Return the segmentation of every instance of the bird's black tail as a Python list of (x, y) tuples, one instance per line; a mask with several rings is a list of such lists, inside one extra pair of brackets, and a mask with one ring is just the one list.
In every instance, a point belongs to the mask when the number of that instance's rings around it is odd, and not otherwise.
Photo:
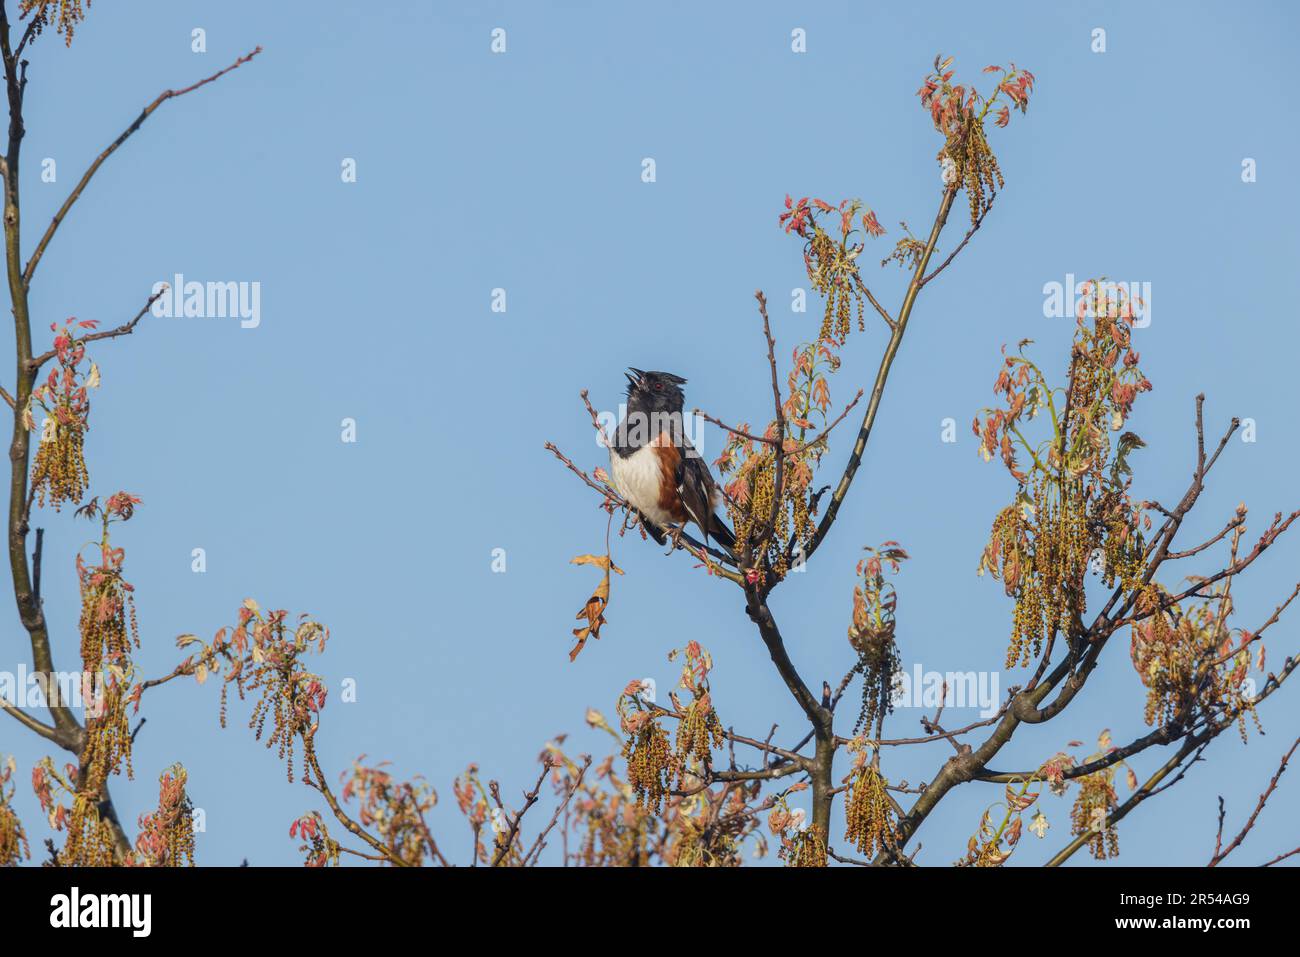
[(734, 534), (715, 513), (711, 518), (708, 532), (709, 538), (716, 541), (734, 555), (734, 548), (736, 541)]

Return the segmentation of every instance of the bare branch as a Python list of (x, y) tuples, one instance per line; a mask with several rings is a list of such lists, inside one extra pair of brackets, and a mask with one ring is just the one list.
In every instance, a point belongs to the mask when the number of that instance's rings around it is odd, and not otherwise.
[(992, 208), (996, 194), (989, 199), (989, 200), (961, 241), (941, 264), (932, 272), (920, 280), (919, 286), (923, 287), (939, 275), (956, 257), (965, 247), (979, 229), (987, 214)]
[(813, 446), (826, 440), (832, 430), (847, 417), (848, 413), (855, 407), (864, 395), (864, 390), (859, 389), (852, 401), (848, 404), (838, 417), (830, 423), (815, 436), (801, 445), (787, 452), (786, 457), (793, 457), (801, 454)]
[(731, 426), (696, 407), (692, 413), (700, 416), (712, 424), (726, 431), (748, 440), (776, 447), (775, 439), (765, 436), (759, 436)]
[(1281, 777), (1287, 768), (1288, 763), (1300, 744), (1299, 736), (1283, 757), (1277, 770), (1265, 790), (1260, 796), (1254, 810), (1244, 826), (1230, 843), (1220, 851), (1222, 833), (1223, 813), (1222, 799), (1220, 796), (1220, 815), (1219, 838), (1216, 842), (1216, 850), (1206, 867), (1216, 867), (1240, 845), (1254, 826), (1265, 805), (1278, 786)]
[(387, 861), (397, 866), (410, 866), (408, 862), (367, 831), (346, 813), (330, 787), (319, 764), (314, 746), (314, 731), (302, 735), (304, 759), (314, 778), (304, 778), (307, 783), (321, 793), (334, 815), (346, 829), (364, 841), (380, 854)]
[[(542, 760), (542, 771), (532, 790), (525, 793), (524, 797), (525, 801), (524, 806), (512, 816), (508, 832), (498, 846), (497, 852), (492, 861), (492, 867), (499, 866), (506, 857), (518, 833), (521, 821), (530, 808), (537, 802), (542, 784), (553, 765), (551, 754), (544, 754)], [(493, 787), (494, 797), (498, 795)]]
[(892, 366), (900, 346), (922, 284), (921, 280), (945, 224), (957, 191), (954, 185), (945, 190), (926, 246), (918, 261), (897, 319), (892, 326), (892, 333), (881, 359), (877, 374), (854, 448), (839, 482), (805, 554), (805, 560), (811, 557), (829, 532), (859, 467), (875, 421)]
[(861, 279), (859, 275), (855, 273), (853, 277), (856, 286), (861, 293), (864, 294), (886, 324), (893, 331), (896, 327), (896, 322), (878, 301), (870, 290)]
[(586, 773), (592, 762), (591, 755), (583, 755), (583, 763), (572, 786), (568, 789), (562, 801), (558, 803), (555, 811), (549, 823), (538, 835), (533, 845), (523, 859), (526, 864), (531, 859), (535, 863), (546, 846), (545, 838), (555, 826), (566, 809), (574, 796), (581, 787)]
[(1222, 540), (1231, 532), (1245, 523), (1245, 512), (1240, 512), (1228, 522), (1222, 530), (1210, 539), (1197, 546), (1181, 551), (1167, 553), (1166, 560), (1176, 560), (1192, 556), (1201, 552)]
[(263, 51), (259, 45), (251, 52), (239, 58), (227, 67), (208, 77), (180, 90), (166, 90), (145, 107), (140, 114), (91, 164), (60, 208), (35, 248), (22, 274), (23, 285), (29, 287), (36, 268), (58, 228), (99, 168), (131, 135), (135, 133), (154, 111), (170, 99), (185, 95), (213, 82), (251, 60)]
[(38, 720), (7, 701), (0, 699), (0, 709), (15, 718), (19, 723), (43, 737), (64, 747), (59, 730)]
[[(839, 423), (843, 421), (864, 395), (864, 391), (860, 389), (852, 400), (844, 409), (836, 419), (832, 421), (815, 436), (802, 444), (783, 453), (786, 458), (798, 456), (813, 446), (826, 440), (829, 434)], [(692, 412), (724, 430), (748, 440), (775, 447), (777, 443), (775, 439), (765, 435), (759, 436), (729, 425), (696, 407)]]
[[(78, 341), (84, 343), (118, 337), (131, 334), (139, 322), (148, 312), (156, 301), (169, 290), (165, 283), (160, 290), (149, 297), (145, 304), (131, 320), (113, 329), (96, 332), (81, 337)], [(33, 372), (39, 370), (41, 366), (57, 355), (56, 350), (50, 350), (29, 360), (29, 365)]]
[(1260, 866), (1267, 867), (1272, 866), (1300, 853), (1300, 846), (1290, 851), (1281, 854)]
[(791, 693), (815, 728), (829, 727), (831, 711), (822, 708), (801, 677), (790, 659), (778, 627), (766, 604), (751, 586), (747, 591), (749, 616), (757, 625), (774, 664)]

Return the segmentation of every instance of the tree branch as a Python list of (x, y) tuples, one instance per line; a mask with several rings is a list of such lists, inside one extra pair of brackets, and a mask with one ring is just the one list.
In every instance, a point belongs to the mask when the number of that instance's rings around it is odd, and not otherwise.
[[(156, 301), (168, 292), (168, 287), (165, 283), (159, 291), (151, 295), (145, 304), (131, 320), (113, 329), (96, 332), (81, 337), (78, 341), (84, 343), (118, 337), (131, 334), (139, 322), (148, 312)], [(45, 363), (57, 355), (56, 350), (50, 350), (30, 360), (30, 365), (34, 373), (40, 369)]]
[(1222, 807), (1222, 798), (1220, 798), (1220, 823), (1219, 832), (1220, 840), (1216, 842), (1216, 851), (1206, 867), (1214, 868), (1242, 843), (1255, 824), (1267, 802), (1278, 786), (1281, 777), (1287, 768), (1288, 763), (1300, 744), (1299, 737), (1282, 758), (1278, 769), (1259, 798), (1256, 806), (1243, 828), (1229, 844), (1220, 850), (1223, 818)]
[(957, 189), (956, 185), (946, 188), (926, 246), (918, 261), (881, 360), (877, 374), (854, 448), (825, 513), (805, 553), (805, 562), (816, 551), (832, 526), (859, 467), (874, 424), (893, 363), (906, 331), (924, 275), (940, 235), (946, 223)]
[(171, 99), (185, 95), (213, 82), (251, 60), (263, 51), (259, 46), (216, 73), (180, 90), (166, 90), (145, 107), (140, 114), (91, 164), (55, 215), (39, 241), (21, 276), (24, 287), (29, 287), (35, 271), (50, 242), (61, 224), (92, 178), (107, 159), (162, 105)]
[(493, 868), (499, 866), (506, 857), (518, 833), (522, 818), (533, 805), (537, 802), (542, 784), (552, 767), (552, 759), (550, 754), (545, 754), (542, 759), (543, 769), (533, 789), (524, 795), (525, 803), (523, 807), (512, 816), (508, 832), (504, 840), (498, 846), (497, 852), (492, 861)]
[(63, 746), (60, 732), (55, 728), (47, 725), (23, 711), (7, 701), (0, 699), (0, 709), (12, 716), (24, 726), (50, 741)]
[(987, 214), (992, 207), (997, 194), (990, 196), (989, 200), (961, 241), (943, 262), (932, 272), (920, 280), (919, 286), (923, 287), (939, 275), (956, 257), (965, 247), (973, 236), (979, 229)]
[(335, 817), (350, 832), (364, 841), (376, 851), (387, 861), (397, 866), (411, 866), (406, 861), (367, 831), (347, 814), (332, 791), (320, 767), (314, 747), (314, 731), (302, 734), (304, 760), (316, 780), (308, 782), (322, 794)]

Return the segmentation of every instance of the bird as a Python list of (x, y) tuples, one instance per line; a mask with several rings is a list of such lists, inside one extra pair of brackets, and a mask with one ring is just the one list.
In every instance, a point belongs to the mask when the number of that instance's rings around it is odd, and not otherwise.
[(610, 445), (611, 480), (615, 488), (640, 515), (648, 533), (661, 545), (666, 543), (665, 530), (676, 544), (688, 520), (700, 528), (706, 548), (711, 538), (730, 552), (736, 537), (716, 513), (723, 497), (705, 462), (684, 433), (683, 411), (685, 378), (669, 373), (629, 368), (626, 414), (617, 427)]

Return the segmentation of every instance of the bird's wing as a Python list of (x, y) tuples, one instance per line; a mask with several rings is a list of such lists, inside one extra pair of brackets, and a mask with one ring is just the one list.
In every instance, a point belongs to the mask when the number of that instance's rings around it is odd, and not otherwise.
[(720, 494), (703, 458), (686, 441), (676, 475), (679, 496), (690, 517), (704, 534), (704, 542), (707, 546), (710, 537), (729, 547), (734, 543), (734, 536), (714, 513), (714, 504)]
[(684, 451), (677, 468), (676, 482), (681, 500), (692, 520), (707, 533), (709, 526), (709, 518), (712, 514), (713, 480), (701, 458), (696, 455)]

